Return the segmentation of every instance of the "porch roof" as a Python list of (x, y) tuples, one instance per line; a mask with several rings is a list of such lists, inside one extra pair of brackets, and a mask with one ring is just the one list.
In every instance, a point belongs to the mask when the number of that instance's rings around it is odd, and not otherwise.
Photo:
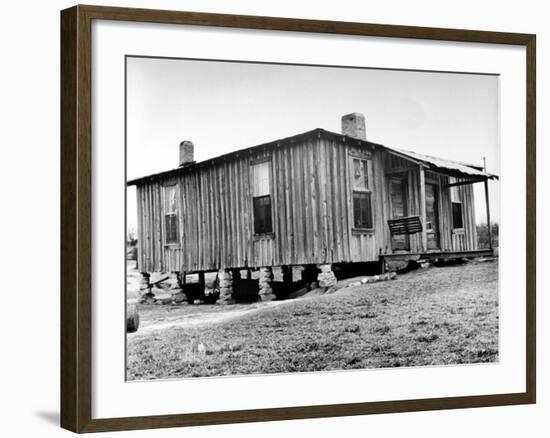
[(498, 179), (497, 175), (489, 173), (483, 170), (483, 167), (475, 165), (422, 154), (416, 152), (389, 147), (381, 145), (384, 148), (390, 153), (391, 153), (418, 164), (422, 164), (432, 170), (437, 171), (459, 177), (467, 176), (471, 176), (477, 179)]

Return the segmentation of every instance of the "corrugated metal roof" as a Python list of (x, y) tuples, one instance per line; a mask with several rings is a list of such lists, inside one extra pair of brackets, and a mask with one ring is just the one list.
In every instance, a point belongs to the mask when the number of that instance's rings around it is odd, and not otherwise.
[(483, 171), (481, 166), (455, 161), (445, 159), (422, 154), (416, 152), (383, 146), (386, 149), (391, 152), (395, 152), (402, 156), (409, 157), (415, 161), (427, 165), (435, 170), (446, 170), (460, 173), (475, 177), (493, 179), (498, 179), (498, 176), (487, 172)]
[(199, 162), (157, 173), (133, 179), (127, 182), (127, 185), (136, 185), (150, 180), (173, 176), (180, 173), (193, 171), (198, 169), (232, 157), (255, 152), (262, 149), (280, 146), (284, 144), (293, 142), (303, 137), (320, 136), (324, 135), (344, 141), (367, 145), (371, 147), (384, 149), (391, 153), (395, 154), (415, 162), (419, 164), (423, 164), (427, 167), (432, 170), (450, 174), (454, 176), (469, 176), (482, 179), (486, 178), (491, 179), (498, 179), (498, 176), (483, 171), (481, 166), (474, 165), (421, 154), (414, 152), (391, 147), (367, 141), (357, 139), (322, 129), (318, 128), (310, 131), (267, 143), (247, 148), (234, 151), (223, 155)]

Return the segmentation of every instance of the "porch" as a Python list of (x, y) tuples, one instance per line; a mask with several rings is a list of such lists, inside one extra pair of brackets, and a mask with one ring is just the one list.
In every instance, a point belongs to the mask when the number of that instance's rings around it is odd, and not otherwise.
[(387, 226), (387, 246), (379, 248), (379, 258), (397, 260), (427, 260), (468, 258), (492, 255), (492, 243), (490, 238), (487, 250), (478, 250), (477, 233), (477, 223), (475, 214), (473, 184), (483, 183), (484, 188), (486, 221), (489, 234), (491, 236), (488, 181), (499, 178), (495, 175), (487, 173), (484, 166), (469, 165), (426, 156), (410, 152), (390, 150), (385, 165), (385, 177), (384, 184), (387, 188), (386, 222)]
[(411, 253), (380, 254), (379, 259), (382, 261), (386, 261), (390, 260), (395, 261), (399, 260), (406, 261), (410, 260), (414, 261), (423, 260), (431, 261), (438, 260), (447, 260), (468, 258), (489, 257), (494, 255), (494, 249), (478, 249), (480, 250), (462, 251), (435, 251)]

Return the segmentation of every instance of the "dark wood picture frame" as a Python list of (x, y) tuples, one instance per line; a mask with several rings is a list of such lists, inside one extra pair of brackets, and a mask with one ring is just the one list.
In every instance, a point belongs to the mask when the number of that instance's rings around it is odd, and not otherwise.
[[(61, 11), (61, 426), (75, 432), (88, 432), (298, 419), (478, 407), (535, 403), (536, 397), (536, 164), (535, 138), (536, 84), (535, 70), (536, 36), (531, 34), (509, 33), (296, 19), (90, 6), (79, 6)], [(450, 41), (518, 45), (526, 48), (526, 198), (526, 225), (526, 391), (521, 393), (374, 402), (170, 415), (92, 419), (92, 311), (91, 266), (92, 230), (91, 83), (91, 25), (93, 20), (109, 20), (275, 30)]]

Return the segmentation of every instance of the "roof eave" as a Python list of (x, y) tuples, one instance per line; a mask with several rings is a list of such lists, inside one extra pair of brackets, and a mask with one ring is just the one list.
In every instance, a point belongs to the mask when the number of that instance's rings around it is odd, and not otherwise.
[(291, 144), (301, 139), (306, 138), (326, 136), (340, 139), (345, 142), (354, 142), (358, 144), (363, 144), (371, 147), (382, 146), (375, 143), (350, 137), (319, 128), (311, 130), (292, 136), (270, 142), (231, 152), (199, 162), (189, 165), (172, 169), (165, 171), (136, 178), (127, 181), (127, 186), (132, 186), (191, 171), (222, 161), (226, 160), (231, 157), (248, 154), (269, 148), (274, 148), (282, 145)]
[(329, 131), (319, 128), (317, 128), (303, 133), (266, 143), (239, 150), (206, 160), (166, 171), (137, 178), (127, 181), (127, 186), (136, 186), (148, 182), (189, 172), (226, 160), (231, 157), (238, 157), (239, 155), (248, 154), (269, 148), (279, 147), (288, 143), (292, 144), (298, 140), (315, 136), (319, 137), (323, 136), (339, 139), (344, 142), (349, 142), (374, 148), (379, 148), (414, 163), (418, 165), (422, 165), (431, 170), (451, 176), (471, 178), (494, 179), (499, 179), (497, 175), (490, 174), (483, 171), (481, 167), (460, 162), (454, 162), (450, 160), (439, 159), (443, 161), (451, 162), (464, 167), (468, 167), (472, 169), (472, 173), (464, 172), (459, 170), (436, 165), (423, 157), (410, 156), (406, 151), (402, 151), (380, 144), (347, 136)]
[[(471, 168), (473, 172), (465, 172), (458, 169), (443, 166), (439, 166), (428, 160), (413, 156), (401, 151), (383, 145), (379, 145), (387, 152), (394, 155), (421, 166), (423, 166), (432, 171), (443, 174), (463, 178), (482, 179), (499, 179), (497, 175), (491, 174), (484, 171), (482, 167), (461, 162), (454, 162), (461, 166)], [(450, 162), (452, 160), (445, 160)]]

